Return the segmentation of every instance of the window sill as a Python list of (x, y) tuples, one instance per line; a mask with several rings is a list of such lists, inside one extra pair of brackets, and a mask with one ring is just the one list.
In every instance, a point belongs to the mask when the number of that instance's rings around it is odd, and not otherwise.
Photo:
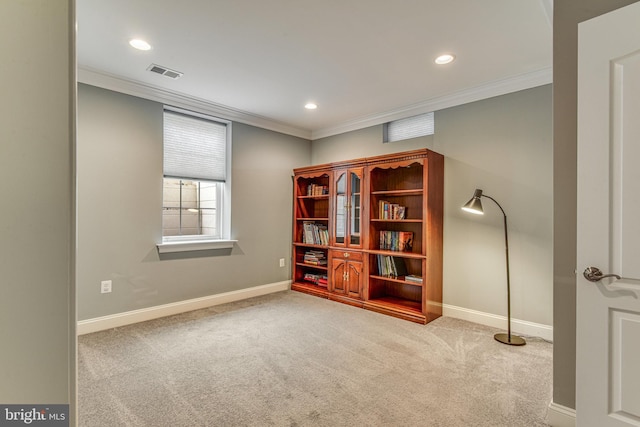
[(156, 245), (159, 253), (166, 253), (181, 252), (196, 251), (218, 249), (231, 249), (238, 240), (217, 239), (219, 240), (200, 240), (184, 241), (164, 242)]

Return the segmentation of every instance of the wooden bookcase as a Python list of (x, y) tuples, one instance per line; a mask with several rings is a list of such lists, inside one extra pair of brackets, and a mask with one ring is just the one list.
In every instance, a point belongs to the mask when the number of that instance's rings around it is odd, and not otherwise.
[[(443, 190), (444, 157), (440, 154), (424, 149), (294, 170), (294, 228), (292, 289), (331, 299), (381, 313), (424, 324), (442, 315), (442, 286)], [(305, 226), (308, 230), (311, 224), (329, 235), (320, 241), (305, 240)], [(310, 188), (323, 188), (322, 194), (309, 194)], [(326, 276), (326, 282), (314, 283), (315, 276)], [(315, 256), (304, 256), (310, 252), (325, 261), (317, 262)]]
[[(298, 290), (326, 297), (328, 284), (328, 251), (331, 237), (329, 232), (330, 200), (333, 187), (333, 172), (329, 169), (317, 169), (304, 172), (296, 173), (294, 180), (294, 190), (293, 269), (292, 283), (295, 283)], [(325, 281), (320, 279), (325, 277)]]

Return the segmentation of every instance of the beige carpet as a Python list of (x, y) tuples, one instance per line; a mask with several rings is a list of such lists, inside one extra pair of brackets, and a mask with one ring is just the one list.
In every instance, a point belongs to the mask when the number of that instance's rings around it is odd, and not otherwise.
[(525, 347), (509, 347), (493, 340), (494, 329), (451, 318), (441, 318), (424, 326), (294, 292), (289, 291), (79, 337), (79, 426), (465, 426), (544, 426), (547, 406), (551, 400), (552, 344), (536, 338), (529, 338)]

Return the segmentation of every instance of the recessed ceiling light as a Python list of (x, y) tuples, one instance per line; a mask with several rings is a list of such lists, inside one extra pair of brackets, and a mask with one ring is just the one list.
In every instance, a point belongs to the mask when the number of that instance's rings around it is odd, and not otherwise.
[(450, 63), (454, 61), (455, 60), (455, 56), (451, 54), (444, 54), (439, 56), (435, 59), (435, 63), (439, 65), (442, 65)]
[(145, 41), (140, 39), (133, 39), (129, 41), (129, 44), (136, 49), (146, 51), (151, 49), (151, 45)]
[(313, 103), (307, 103), (305, 106), (306, 109), (313, 110), (318, 108), (317, 104)]

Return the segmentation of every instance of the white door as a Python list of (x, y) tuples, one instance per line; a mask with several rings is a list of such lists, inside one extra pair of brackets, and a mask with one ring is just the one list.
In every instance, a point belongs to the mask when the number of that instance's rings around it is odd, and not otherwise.
[[(578, 95), (578, 173), (577, 278), (577, 423), (578, 427), (640, 426), (640, 2), (579, 24)], [(603, 274), (618, 274), (620, 279), (611, 277), (591, 282), (584, 277), (583, 271), (590, 266), (599, 268)]]

